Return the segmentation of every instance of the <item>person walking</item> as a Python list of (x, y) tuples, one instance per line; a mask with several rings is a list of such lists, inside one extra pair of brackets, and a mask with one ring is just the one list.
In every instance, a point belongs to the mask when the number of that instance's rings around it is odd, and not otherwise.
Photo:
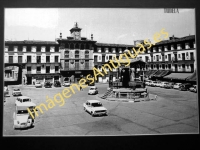
[(80, 90), (83, 91), (82, 86), (80, 86)]

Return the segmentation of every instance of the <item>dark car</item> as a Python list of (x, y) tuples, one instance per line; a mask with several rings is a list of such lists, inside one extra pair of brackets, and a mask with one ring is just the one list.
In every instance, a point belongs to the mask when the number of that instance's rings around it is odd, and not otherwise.
[(52, 83), (48, 82), (45, 82), (44, 87), (47, 88), (51, 88), (52, 87)]
[(197, 93), (197, 85), (193, 85), (193, 86), (189, 88), (189, 91)]
[(61, 87), (61, 82), (59, 81), (55, 81), (54, 83), (54, 87)]
[(179, 90), (184, 91), (190, 90), (188, 89), (193, 86), (189, 83), (184, 83), (186, 84), (181, 84), (181, 85), (179, 89)]
[(166, 84), (165, 83), (164, 88), (171, 89), (173, 88), (174, 84), (173, 82), (170, 82)]

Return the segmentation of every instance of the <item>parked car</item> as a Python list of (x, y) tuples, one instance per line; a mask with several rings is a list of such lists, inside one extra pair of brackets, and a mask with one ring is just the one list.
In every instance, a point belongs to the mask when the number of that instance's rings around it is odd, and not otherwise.
[(26, 96), (21, 96), (17, 97), (17, 98), (15, 102), (15, 105), (17, 105), (21, 103), (31, 102), (31, 98)]
[(165, 87), (163, 88), (172, 89), (174, 87), (174, 83), (173, 82), (169, 82), (163, 86)]
[(101, 102), (97, 100), (87, 100), (83, 105), (85, 111), (89, 112), (92, 116), (99, 115), (107, 115), (107, 109), (104, 107), (103, 106)]
[(146, 80), (145, 83), (148, 87), (149, 85), (149, 84), (153, 81), (149, 80)]
[(193, 86), (189, 88), (189, 91), (197, 93), (197, 85), (193, 85)]
[(12, 92), (12, 95), (15, 96), (22, 96), (21, 90), (18, 88), (14, 88)]
[(148, 84), (148, 86), (152, 86), (152, 85), (154, 81), (150, 81)]
[(47, 88), (51, 88), (52, 86), (52, 82), (51, 84), (48, 80), (46, 83), (45, 81), (44, 87)]
[(166, 87), (164, 86), (168, 84), (168, 82), (161, 82), (160, 87), (162, 88)]
[(64, 81), (63, 84), (63, 86), (68, 87), (70, 86), (70, 82), (68, 81)]
[(19, 128), (25, 128), (32, 127), (34, 124), (34, 120), (30, 115), (27, 109), (28, 107), (31, 112), (32, 110), (32, 113), (34, 116), (35, 117), (33, 110), (33, 108), (37, 107), (36, 106), (35, 104), (31, 102), (26, 102), (28, 103), (20, 103), (16, 105), (15, 112), (13, 114), (14, 125), (13, 126), (14, 129)]
[(35, 83), (35, 87), (38, 88), (42, 88), (42, 83), (38, 81)]
[(97, 87), (94, 86), (90, 87), (90, 88), (88, 92), (88, 95), (93, 95), (98, 94), (98, 90)]
[(188, 89), (193, 86), (189, 83), (184, 83), (186, 84), (181, 84), (181, 85), (179, 89), (179, 90), (184, 91), (190, 90)]
[(154, 84), (156, 87), (160, 87), (162, 82), (160, 81), (156, 81), (158, 82)]
[(9, 95), (9, 91), (7, 86), (4, 86), (4, 96), (8, 96)]
[(150, 85), (153, 87), (156, 87), (157, 81), (152, 81)]
[(55, 81), (54, 83), (54, 87), (61, 87), (61, 82), (59, 81)]
[(173, 87), (175, 89), (179, 89), (182, 83), (175, 83)]

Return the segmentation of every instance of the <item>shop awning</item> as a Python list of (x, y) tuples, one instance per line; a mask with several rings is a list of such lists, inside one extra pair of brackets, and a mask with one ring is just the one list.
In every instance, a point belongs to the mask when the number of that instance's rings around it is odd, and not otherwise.
[(163, 77), (167, 75), (170, 71), (168, 70), (164, 70), (162, 71), (161, 72), (161, 73), (156, 76), (158, 77)]
[(186, 79), (189, 81), (196, 81), (197, 79), (196, 69), (193, 74)]
[(184, 80), (191, 76), (193, 74), (191, 73), (171, 73), (171, 74), (164, 77), (164, 78), (169, 79), (175, 79)]

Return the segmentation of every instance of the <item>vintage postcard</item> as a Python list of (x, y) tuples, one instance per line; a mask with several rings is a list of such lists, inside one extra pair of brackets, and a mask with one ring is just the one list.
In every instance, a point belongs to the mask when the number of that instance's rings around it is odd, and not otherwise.
[(110, 136), (188, 134), (199, 134), (197, 73), (196, 32), (195, 15), (195, 8), (186, 9), (178, 8), (98, 8), (5, 8), (4, 29), (4, 70), (3, 74), (4, 80), (3, 136)]

